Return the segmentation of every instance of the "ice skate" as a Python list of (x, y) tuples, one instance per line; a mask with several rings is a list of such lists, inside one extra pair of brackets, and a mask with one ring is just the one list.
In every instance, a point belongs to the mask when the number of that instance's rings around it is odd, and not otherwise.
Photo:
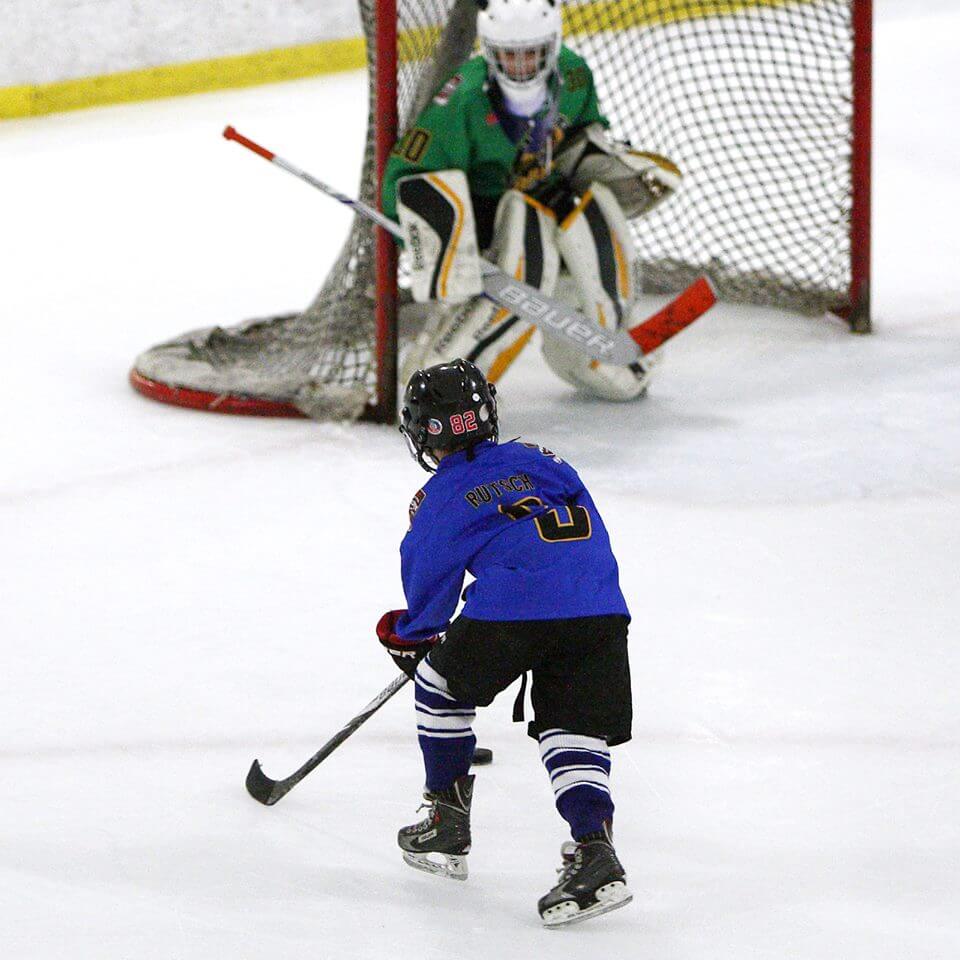
[(470, 850), (471, 841), (470, 824), (470, 809), (472, 801), (474, 775), (461, 776), (448, 790), (424, 793), (428, 814), (421, 822), (400, 829), (397, 839), (405, 862), (412, 867), (452, 879), (467, 880), (468, 872), (466, 857)]
[(566, 842), (562, 848), (563, 866), (558, 870), (559, 876), (557, 885), (539, 900), (538, 909), (544, 924), (551, 927), (582, 921), (625, 905), (633, 899), (626, 885), (626, 876), (606, 832), (598, 832), (576, 843)]

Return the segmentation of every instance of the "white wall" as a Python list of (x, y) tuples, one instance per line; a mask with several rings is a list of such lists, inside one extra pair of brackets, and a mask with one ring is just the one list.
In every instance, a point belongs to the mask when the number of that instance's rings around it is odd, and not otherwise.
[[(314, 42), (318, 40), (359, 36), (361, 32), (357, 0), (0, 0), (0, 87), (47, 82)], [(877, 16), (909, 16), (953, 10), (957, 0), (928, 0), (920, 11), (915, 0), (875, 0)]]
[(0, 0), (0, 87), (34, 84), (243, 53), (362, 34), (356, 0)]

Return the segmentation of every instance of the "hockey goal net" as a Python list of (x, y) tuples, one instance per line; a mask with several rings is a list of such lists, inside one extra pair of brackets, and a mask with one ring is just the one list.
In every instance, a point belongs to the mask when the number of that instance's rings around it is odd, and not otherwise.
[[(651, 293), (675, 292), (706, 272), (722, 299), (771, 305), (815, 315), (830, 311), (846, 318), (855, 331), (869, 330), (870, 62), (872, 0), (568, 0), (564, 4), (565, 42), (588, 59), (613, 136), (673, 158), (685, 175), (680, 192), (633, 226), (639, 254), (638, 288)], [(191, 332), (139, 355), (130, 376), (136, 388), (157, 400), (223, 412), (391, 420), (395, 419), (397, 348), (403, 346), (403, 298), (393, 241), (359, 216), (314, 301), (301, 313)], [(368, 137), (358, 194), (376, 205), (380, 175), (399, 131), (408, 126), (449, 74), (475, 50), (476, 0), (360, 0), (370, 78)]]

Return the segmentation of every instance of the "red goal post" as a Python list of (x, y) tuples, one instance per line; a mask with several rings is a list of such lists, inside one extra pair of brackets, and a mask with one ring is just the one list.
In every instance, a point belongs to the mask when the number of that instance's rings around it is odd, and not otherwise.
[[(398, 257), (396, 242), (383, 228), (375, 228), (376, 290), (375, 318), (377, 339), (375, 392), (370, 411), (370, 418), (379, 422), (393, 422), (396, 418), (398, 355), (397, 275)], [(378, 0), (375, 14), (376, 34), (376, 64), (373, 81), (373, 97), (375, 106), (370, 115), (378, 120), (374, 123), (376, 204), (378, 210), (383, 209), (378, 196), (389, 156), (397, 140), (399, 120), (398, 111), (398, 31), (397, 0)]]
[[(565, 0), (565, 41), (589, 62), (613, 135), (671, 157), (684, 171), (684, 183), (675, 197), (633, 226), (640, 257), (638, 289), (659, 294), (680, 290), (702, 273), (708, 274), (722, 299), (767, 304), (817, 316), (834, 312), (859, 333), (870, 330), (870, 256), (872, 0)], [(396, 413), (397, 353), (406, 331), (395, 244), (387, 234), (358, 218), (319, 294), (302, 313), (187, 333), (140, 354), (130, 375), (135, 388), (156, 400), (221, 412), (394, 421)], [(367, 40), (369, 72), (369, 127), (360, 198), (378, 205), (381, 176), (395, 141), (457, 65), (474, 52), (475, 0), (358, 0)]]
[(871, 280), (872, 174), (873, 0), (852, 0), (852, 103), (850, 172), (852, 193), (850, 223), (851, 277), (847, 304), (836, 311), (848, 321), (853, 332), (866, 333), (871, 331), (870, 284)]

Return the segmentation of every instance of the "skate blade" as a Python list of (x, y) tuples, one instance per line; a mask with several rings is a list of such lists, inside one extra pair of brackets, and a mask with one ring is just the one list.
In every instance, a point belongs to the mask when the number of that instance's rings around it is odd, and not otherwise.
[(413, 868), (450, 879), (465, 881), (468, 876), (467, 860), (465, 855), (433, 854), (440, 859), (436, 860), (430, 859), (430, 854), (416, 854), (404, 851), (402, 855), (405, 862)]
[(625, 906), (632, 901), (632, 894), (623, 882), (616, 881), (598, 889), (596, 894), (597, 902), (582, 910), (575, 901), (565, 901), (550, 908), (541, 916), (544, 925), (551, 928), (569, 925), (586, 920)]

